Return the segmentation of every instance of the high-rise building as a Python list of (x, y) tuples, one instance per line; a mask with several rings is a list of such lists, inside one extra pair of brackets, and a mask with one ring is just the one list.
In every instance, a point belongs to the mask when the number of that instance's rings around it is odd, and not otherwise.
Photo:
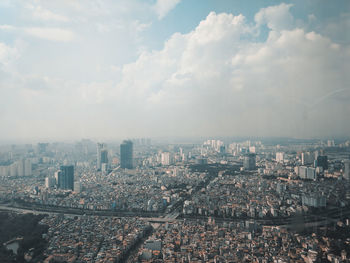
[(55, 178), (50, 176), (48, 177), (46, 177), (45, 180), (45, 187), (47, 188), (51, 188), (55, 186), (56, 182)]
[(278, 162), (283, 163), (284, 159), (284, 152), (276, 152), (276, 162)]
[(328, 140), (327, 142), (327, 146), (330, 147), (334, 147), (335, 145), (335, 144), (334, 140)]
[(344, 179), (349, 180), (350, 180), (350, 160), (344, 160), (344, 170), (343, 175)]
[(307, 206), (316, 207), (326, 207), (327, 200), (325, 196), (319, 195), (315, 194), (317, 195), (302, 195), (302, 204)]
[(309, 165), (314, 163), (315, 158), (315, 154), (308, 152), (302, 152), (301, 155), (301, 161), (302, 165)]
[(100, 159), (101, 163), (101, 168), (103, 164), (108, 164), (108, 150), (106, 149), (102, 149), (101, 151), (101, 155)]
[(169, 152), (164, 152), (162, 153), (161, 154), (161, 164), (165, 166), (168, 165), (170, 165), (172, 163), (171, 156)]
[(15, 161), (17, 168), (17, 176), (24, 176), (25, 174), (25, 160), (23, 159), (18, 160), (16, 163)]
[(0, 175), (1, 174), (8, 175), (13, 177), (18, 176), (28, 176), (32, 175), (32, 167), (31, 160), (29, 159), (21, 159), (17, 161), (16, 161), (11, 164), (6, 166), (2, 166)]
[(12, 163), (10, 166), (10, 175), (11, 177), (18, 176), (18, 168), (17, 163)]
[(80, 181), (76, 181), (75, 183), (74, 181), (74, 192), (79, 193), (80, 193), (82, 189), (82, 185)]
[(247, 154), (244, 156), (243, 165), (245, 170), (254, 170), (256, 167), (256, 155), (254, 154)]
[(120, 146), (120, 164), (121, 168), (132, 169), (133, 167), (133, 145), (132, 141), (128, 140), (125, 140)]
[(24, 175), (27, 176), (31, 176), (32, 174), (32, 163), (30, 159), (26, 159), (24, 162)]
[(328, 160), (327, 156), (323, 155), (319, 155), (317, 158), (317, 163), (316, 161), (317, 167), (321, 167), (324, 169), (322, 170), (327, 170), (328, 168)]
[(97, 143), (97, 170), (101, 170), (102, 164), (103, 163), (108, 163), (107, 157), (108, 153), (106, 149), (106, 145), (103, 143)]
[(301, 166), (300, 166), (298, 170), (299, 176), (301, 179), (305, 179), (316, 180), (317, 178), (317, 176), (316, 169), (311, 167)]
[(57, 172), (56, 175), (57, 180), (58, 188), (63, 189), (70, 190), (74, 190), (74, 166), (72, 165), (65, 165), (60, 167), (60, 171)]

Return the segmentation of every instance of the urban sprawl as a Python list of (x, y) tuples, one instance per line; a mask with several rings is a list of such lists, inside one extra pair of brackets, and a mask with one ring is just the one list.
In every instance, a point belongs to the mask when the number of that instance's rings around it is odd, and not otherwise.
[[(15, 213), (45, 214), (39, 223), (48, 227), (47, 233), (41, 234), (47, 245), (39, 258), (32, 250), (25, 251), (26, 262), (266, 262), (350, 262), (350, 140), (302, 140), (290, 139), (248, 140), (210, 139), (200, 143), (167, 143), (146, 138), (112, 142), (96, 142), (86, 139), (73, 143), (49, 143), (6, 145), (0, 146), (0, 210)], [(1, 245), (16, 256), (19, 237)]]

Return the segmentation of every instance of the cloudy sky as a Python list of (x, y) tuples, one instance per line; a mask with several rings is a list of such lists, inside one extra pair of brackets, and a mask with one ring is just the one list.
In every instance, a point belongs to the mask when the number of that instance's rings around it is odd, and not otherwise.
[(183, 0), (0, 0), (0, 139), (57, 139), (189, 136), (284, 136), (300, 138), (350, 136), (350, 0), (329, 1), (313, 0), (280, 1)]

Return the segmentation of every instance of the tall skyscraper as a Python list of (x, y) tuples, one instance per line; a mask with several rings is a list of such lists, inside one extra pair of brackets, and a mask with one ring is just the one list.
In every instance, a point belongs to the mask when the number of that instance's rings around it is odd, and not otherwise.
[(100, 158), (101, 166), (102, 168), (102, 164), (107, 164), (108, 162), (108, 150), (106, 149), (102, 149), (101, 151)]
[(101, 170), (103, 165), (104, 164), (108, 164), (108, 151), (105, 144), (103, 143), (97, 143), (97, 170)]
[(32, 163), (30, 159), (26, 159), (24, 163), (24, 175), (27, 176), (31, 176), (32, 174)]
[(164, 165), (170, 165), (171, 163), (171, 156), (169, 152), (165, 152), (161, 153), (161, 164)]
[(133, 145), (132, 141), (128, 140), (125, 140), (120, 146), (120, 160), (121, 168), (133, 169)]
[(97, 170), (101, 170), (102, 163), (101, 160), (101, 155), (102, 151), (105, 147), (106, 146), (102, 143), (97, 143)]
[(302, 152), (301, 155), (301, 159), (302, 165), (309, 165), (314, 163), (315, 158), (315, 154), (313, 154), (310, 152)]
[(256, 167), (256, 155), (254, 154), (248, 154), (244, 156), (243, 163), (244, 169), (249, 170), (254, 170)]
[(343, 175), (344, 179), (349, 180), (350, 180), (350, 160), (344, 160), (344, 170)]
[(74, 190), (74, 167), (75, 166), (71, 165), (60, 166), (60, 170), (61, 171), (57, 172), (57, 181), (59, 189)]
[(324, 169), (322, 170), (327, 170), (328, 168), (328, 160), (327, 156), (323, 155), (319, 155), (317, 158), (317, 167), (321, 167)]

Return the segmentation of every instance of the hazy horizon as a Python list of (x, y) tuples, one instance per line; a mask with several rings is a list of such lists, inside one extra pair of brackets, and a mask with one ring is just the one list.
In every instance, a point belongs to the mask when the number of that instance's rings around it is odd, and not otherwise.
[(218, 1), (172, 0), (69, 1), (15, 0), (0, 2), (0, 142), (13, 141), (77, 140), (83, 138), (110, 140), (143, 137), (157, 138), (256, 137), (325, 138), (349, 138), (350, 132), (350, 1), (335, 1), (239, 1), (222, 0)]
[(206, 136), (184, 137), (168, 136), (170, 137), (126, 137), (104, 138), (100, 137), (90, 138), (69, 138), (65, 139), (55, 138), (16, 139), (10, 140), (0, 140), (0, 146), (7, 146), (16, 145), (20, 146), (31, 145), (35, 147), (37, 143), (43, 143), (56, 144), (54, 143), (72, 144), (90, 140), (91, 143), (106, 143), (107, 145), (112, 144), (119, 144), (126, 140), (136, 141), (142, 139), (150, 139), (150, 145), (167, 144), (175, 144), (179, 145), (184, 144), (201, 144), (208, 140), (220, 140), (227, 144), (237, 142), (237, 143), (250, 141), (255, 142), (261, 141), (264, 144), (274, 144), (272, 145), (295, 143), (309, 143), (322, 142), (326, 144), (328, 140), (334, 141), (336, 145), (350, 140), (350, 137), (329, 137), (307, 138), (279, 137), (265, 137), (243, 136)]

